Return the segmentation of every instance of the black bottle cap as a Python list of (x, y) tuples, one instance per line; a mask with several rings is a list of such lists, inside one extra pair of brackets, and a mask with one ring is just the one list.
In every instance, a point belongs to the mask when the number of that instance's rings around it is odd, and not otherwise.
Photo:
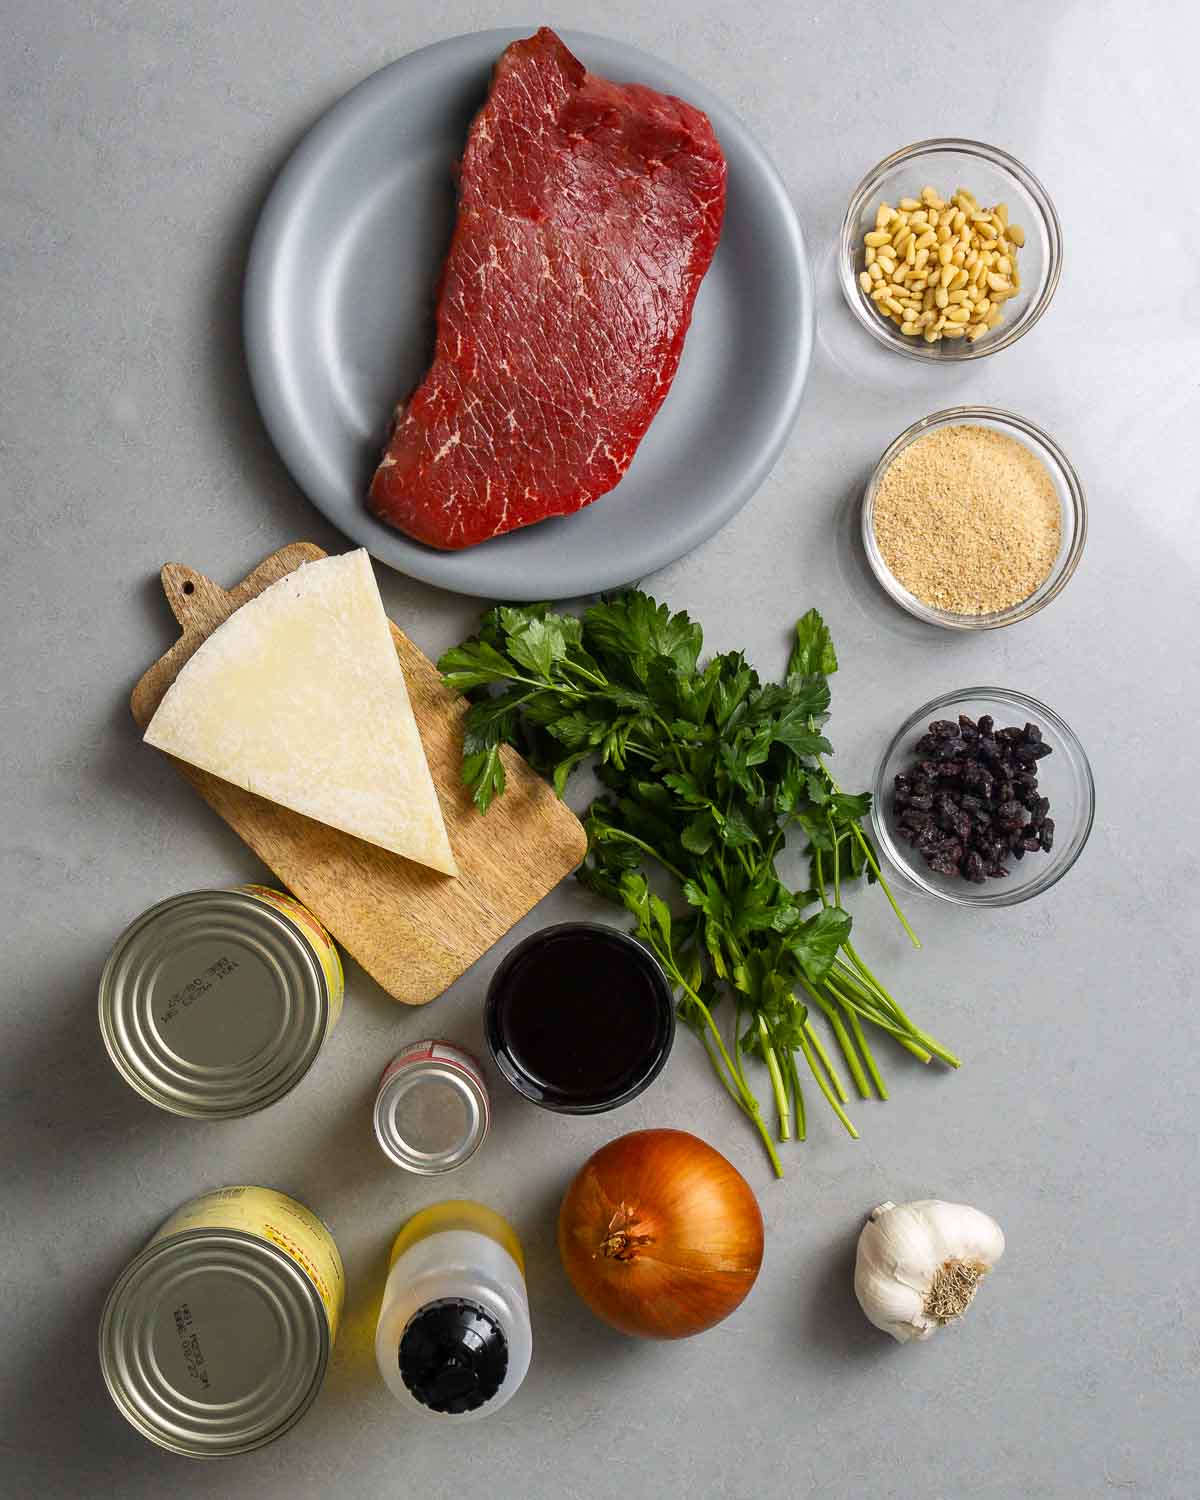
[(404, 1383), (416, 1400), (436, 1413), (461, 1414), (476, 1410), (494, 1397), (503, 1382), (508, 1366), (508, 1344), (500, 1324), (481, 1306), (468, 1300), (449, 1298), (431, 1302), (414, 1315), (405, 1329), (399, 1348), (399, 1368)]

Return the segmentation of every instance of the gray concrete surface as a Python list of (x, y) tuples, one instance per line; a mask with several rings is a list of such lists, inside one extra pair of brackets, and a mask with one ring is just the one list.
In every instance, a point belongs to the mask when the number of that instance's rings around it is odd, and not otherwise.
[[(1199, 1493), (1196, 1024), (1197, 378), (1194, 60), (1200, 37), (1194, 7), (1016, 2), (998, 12), (818, 4), (457, 3), (5, 0), (0, 7), (0, 396), (3, 932), (0, 1493), (15, 1500), (446, 1497), (959, 1500), (1192, 1500)], [(654, 590), (704, 620), (714, 647), (744, 646), (765, 669), (781, 661), (787, 623), (813, 602), (831, 619), (842, 656), (833, 728), (846, 781), (864, 781), (899, 717), (942, 688), (990, 679), (1044, 696), (1077, 728), (1095, 760), (1100, 806), (1092, 842), (1071, 877), (1036, 903), (983, 915), (910, 900), (926, 950), (908, 951), (878, 901), (860, 903), (864, 940), (925, 1021), (969, 1060), (955, 1077), (888, 1056), (891, 1102), (858, 1106), (859, 1144), (813, 1103), (811, 1136), (777, 1185), (687, 1036), (656, 1087), (618, 1118), (554, 1123), (500, 1089), (493, 1139), (451, 1186), (511, 1214), (528, 1246), (537, 1353), (527, 1386), (497, 1419), (451, 1436), (402, 1419), (378, 1379), (369, 1350), (389, 1237), (440, 1189), (392, 1172), (371, 1141), (368, 1107), (379, 1068), (398, 1043), (433, 1028), (478, 1045), (481, 993), (502, 946), (424, 1015), (401, 1011), (352, 966), (347, 1014), (313, 1077), (280, 1106), (241, 1124), (202, 1126), (159, 1117), (115, 1077), (93, 1017), (97, 968), (122, 923), (165, 893), (258, 876), (255, 860), (134, 735), (125, 704), (130, 681), (174, 636), (154, 575), (175, 558), (231, 583), (273, 547), (301, 535), (339, 545), (284, 474), (259, 426), (240, 362), (237, 299), (247, 237), (268, 182), (303, 130), (353, 82), (402, 52), (454, 31), (543, 19), (615, 34), (669, 58), (727, 98), (773, 153), (815, 247), (822, 314), (835, 311), (821, 263), (852, 184), (887, 150), (927, 134), (967, 133), (1008, 146), (1048, 183), (1066, 227), (1066, 272), (1052, 312), (1016, 349), (939, 380), (896, 360), (884, 379), (830, 318), (798, 425), (783, 458), (752, 504), (712, 542), (653, 579)], [(282, 1444), (222, 1466), (193, 1465), (145, 1445), (110, 1407), (95, 1364), (95, 1322), (108, 1283), (168, 1210), (203, 1187), (258, 1180), (287, 1187), (331, 1220), (349, 1266), (348, 1322), (319, 1404)], [(1084, 473), (1093, 530), (1078, 578), (1052, 607), (1023, 627), (970, 640), (932, 634), (894, 611), (866, 576), (850, 539), (847, 508), (887, 440), (923, 412), (973, 398), (1021, 410), (1056, 435)], [(550, 1233), (563, 1183), (591, 1149), (617, 1131), (653, 1122), (694, 1128), (731, 1154), (760, 1193), (770, 1237), (760, 1286), (728, 1324), (679, 1347), (629, 1343), (593, 1321), (564, 1282)], [(863, 1322), (849, 1284), (859, 1218), (884, 1196), (961, 1198), (996, 1214), (1011, 1248), (963, 1328), (919, 1349), (895, 1347)], [(433, 654), (469, 628), (473, 604), (384, 576), (389, 610)], [(596, 908), (567, 885), (518, 930)]]

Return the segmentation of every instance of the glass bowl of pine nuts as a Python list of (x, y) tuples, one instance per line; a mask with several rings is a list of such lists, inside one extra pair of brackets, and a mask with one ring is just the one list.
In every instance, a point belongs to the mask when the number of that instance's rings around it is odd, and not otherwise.
[(1063, 233), (1047, 191), (1030, 171), (1003, 150), (975, 141), (947, 138), (922, 141), (893, 153), (867, 174), (852, 196), (841, 229), (837, 273), (851, 312), (876, 341), (911, 358), (941, 361), (980, 358), (1010, 346), (1038, 321), (1049, 305), (1061, 275)]

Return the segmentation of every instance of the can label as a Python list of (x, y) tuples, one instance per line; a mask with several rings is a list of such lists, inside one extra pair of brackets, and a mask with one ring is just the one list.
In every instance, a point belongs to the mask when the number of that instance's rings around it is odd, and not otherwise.
[(254, 1186), (233, 1186), (209, 1192), (179, 1207), (158, 1230), (149, 1243), (153, 1245), (181, 1233), (197, 1229), (223, 1229), (251, 1234), (281, 1250), (307, 1275), (319, 1296), (327, 1318), (331, 1347), (336, 1337), (344, 1303), (345, 1275), (339, 1251), (326, 1225), (301, 1203), (276, 1190)]
[(489, 1099), (485, 1079), (479, 1064), (470, 1053), (450, 1043), (433, 1039), (427, 1039), (409, 1045), (396, 1054), (386, 1067), (380, 1079), (379, 1088), (383, 1089), (404, 1068), (417, 1064), (436, 1061), (447, 1064), (467, 1076), (476, 1086), (481, 1096), (485, 1119), (489, 1116)]
[(344, 994), (344, 972), (339, 953), (330, 935), (319, 921), (303, 904), (287, 893), (256, 883), (250, 883), (234, 888), (274, 908), (298, 927), (317, 957), (325, 977), (328, 996), (329, 1015), (326, 1036), (332, 1031), (342, 1013)]

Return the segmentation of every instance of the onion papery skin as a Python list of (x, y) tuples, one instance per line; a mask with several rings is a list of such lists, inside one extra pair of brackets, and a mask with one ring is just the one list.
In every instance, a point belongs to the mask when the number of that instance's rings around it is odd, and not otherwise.
[(661, 1339), (686, 1338), (709, 1329), (733, 1312), (751, 1290), (761, 1266), (764, 1244), (762, 1214), (752, 1190), (736, 1168), (714, 1148), (690, 1133), (670, 1128), (632, 1132), (599, 1149), (584, 1165), (567, 1191), (559, 1214), (558, 1243), (564, 1267), (579, 1296), (599, 1318), (627, 1335)]

